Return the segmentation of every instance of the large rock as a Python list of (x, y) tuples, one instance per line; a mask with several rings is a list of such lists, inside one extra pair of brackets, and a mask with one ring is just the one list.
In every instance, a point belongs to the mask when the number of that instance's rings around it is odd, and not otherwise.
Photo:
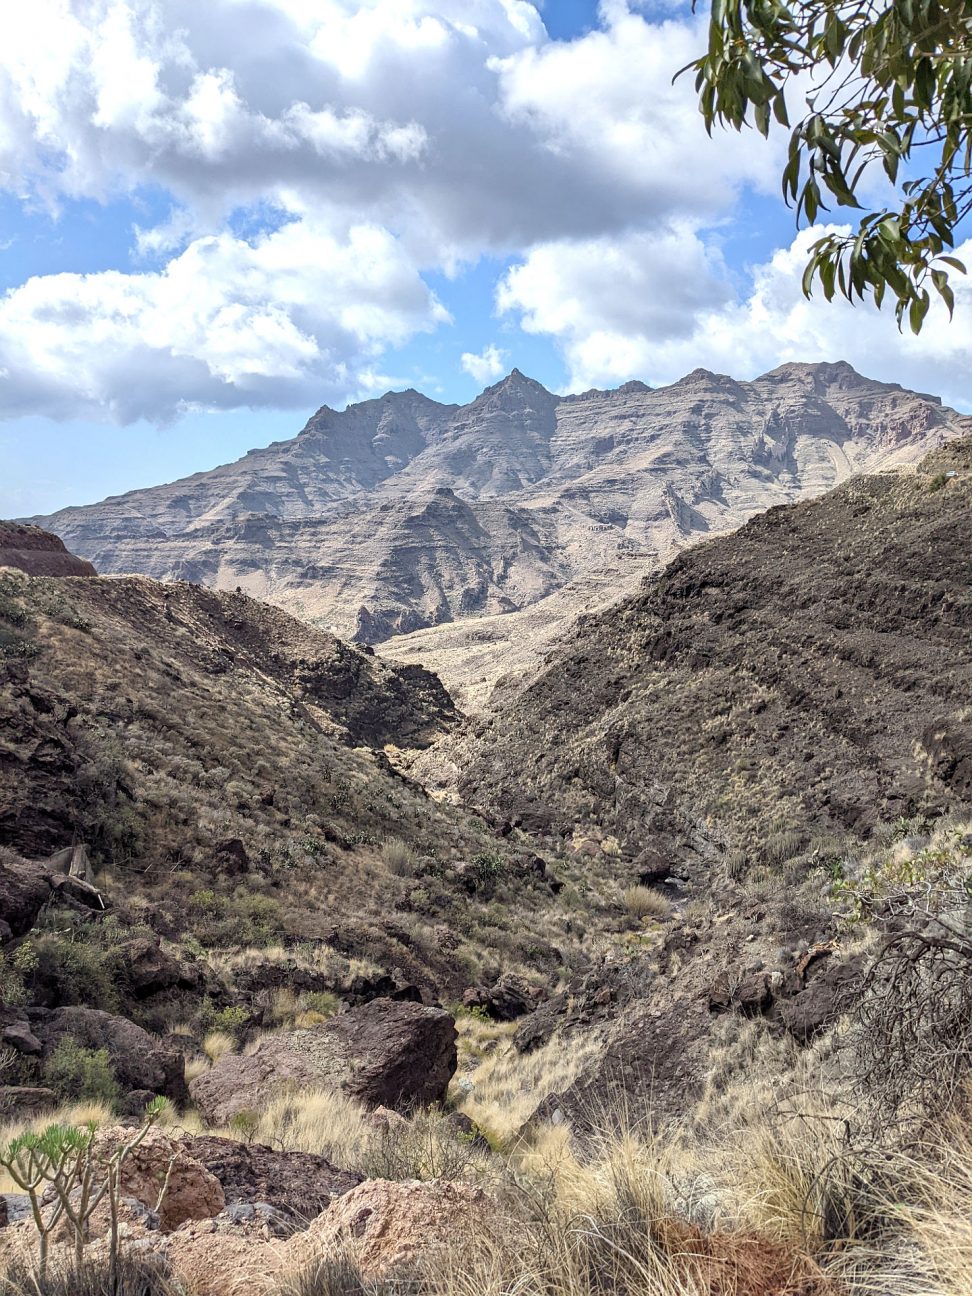
[(8, 926), (13, 936), (21, 936), (30, 931), (43, 907), (51, 897), (53, 881), (50, 871), (42, 865), (22, 860), (11, 851), (0, 851), (0, 917)]
[(181, 1106), (187, 1099), (182, 1055), (161, 1045), (142, 1028), (124, 1018), (99, 1010), (75, 1006), (52, 1009), (33, 1008), (25, 1010), (33, 1033), (40, 1041), (46, 1059), (63, 1039), (69, 1036), (86, 1049), (106, 1049), (119, 1084), (123, 1090), (149, 1091), (166, 1097)]
[(335, 1199), (358, 1185), (362, 1177), (354, 1173), (338, 1169), (323, 1157), (308, 1152), (275, 1150), (258, 1144), (244, 1144), (231, 1139), (212, 1136), (186, 1137), (184, 1144), (189, 1154), (220, 1181), (227, 1205), (242, 1203), (266, 1203), (303, 1225), (315, 1218)]
[[(123, 1163), (121, 1178), (121, 1196), (131, 1197), (159, 1215), (159, 1226), (164, 1233), (172, 1232), (188, 1220), (210, 1219), (224, 1210), (225, 1198), (221, 1184), (213, 1174), (165, 1131), (154, 1127), (146, 1134), (141, 1143), (128, 1154)], [(132, 1128), (112, 1127), (98, 1133), (95, 1146), (96, 1157), (104, 1163), (124, 1143), (133, 1138)]]
[(380, 1280), (406, 1272), (418, 1262), (428, 1260), (435, 1252), (454, 1248), (461, 1242), (464, 1248), (498, 1243), (498, 1214), (495, 1200), (477, 1186), (441, 1180), (431, 1182), (368, 1180), (339, 1199), (311, 1225), (307, 1233), (294, 1238), (289, 1247), (294, 1258), (312, 1260), (321, 1254), (348, 1253), (360, 1267), (365, 1279)]
[(0, 1124), (8, 1122), (31, 1121), (53, 1110), (57, 1104), (57, 1097), (53, 1090), (43, 1087), (16, 1086), (0, 1085)]
[(210, 1125), (223, 1125), (240, 1112), (262, 1108), (275, 1092), (290, 1087), (324, 1086), (336, 1088), (368, 1105), (395, 1108), (426, 1105), (442, 1099), (457, 1065), (455, 1022), (445, 1010), (413, 1003), (378, 999), (312, 1028), (265, 1037), (250, 1056), (229, 1055), (191, 1083), (190, 1092), (195, 1104)]

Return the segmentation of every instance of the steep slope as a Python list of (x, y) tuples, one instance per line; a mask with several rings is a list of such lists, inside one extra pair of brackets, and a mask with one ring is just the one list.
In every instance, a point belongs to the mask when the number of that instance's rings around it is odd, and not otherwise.
[[(451, 701), (436, 677), (416, 667), (397, 668), (256, 600), (182, 583), (163, 585), (146, 578), (50, 578), (0, 572), (0, 876), (8, 853), (37, 861), (80, 842), (90, 849), (100, 885), (122, 924), (165, 937), (183, 959), (196, 959), (201, 948), (239, 953), (255, 988), (280, 986), (280, 967), (261, 975), (262, 946), (289, 948), (289, 977), (303, 975), (306, 989), (332, 989), (325, 969), (354, 957), (367, 974), (419, 985), (428, 997), (460, 994), (501, 945), (508, 967), (529, 967), (534, 976), (559, 965), (572, 941), (550, 909), (555, 895), (528, 844), (499, 841), (481, 819), (430, 801), (422, 789), (394, 770), (384, 748), (422, 746), (456, 721)], [(557, 952), (537, 930), (566, 941)], [(515, 906), (517, 917), (506, 932), (506, 906)], [(165, 1000), (157, 1012), (179, 1012), (178, 1003)]]
[[(136, 571), (163, 579), (190, 578), (224, 589), (242, 588), (348, 637), (376, 644), (402, 632), (527, 609), (569, 588), (569, 597), (551, 602), (538, 621), (559, 626), (566, 612), (624, 593), (686, 543), (735, 527), (762, 509), (821, 492), (855, 473), (914, 460), (972, 424), (932, 398), (861, 377), (848, 365), (790, 364), (747, 384), (698, 369), (674, 385), (654, 391), (635, 381), (616, 390), (559, 398), (516, 370), (465, 407), (441, 405), (411, 390), (335, 411), (322, 408), (295, 439), (249, 453), (240, 462), (167, 485), (60, 512), (42, 521), (104, 572)], [(528, 617), (496, 639), (484, 674), (495, 680), (511, 645), (519, 655), (530, 634)], [(414, 649), (435, 664), (437, 639), (425, 637)], [(466, 685), (469, 679), (449, 674), (447, 684)]]
[(458, 759), (460, 789), (472, 801), (495, 807), (532, 828), (569, 836), (577, 824), (616, 835), (629, 858), (649, 846), (674, 859), (687, 850), (712, 864), (730, 848), (762, 849), (773, 834), (797, 834), (796, 849), (813, 833), (866, 833), (878, 822), (972, 801), (972, 442), (965, 439), (928, 456), (919, 468), (855, 479), (817, 501), (770, 510), (733, 534), (687, 549), (636, 596), (596, 616), (581, 618), (568, 640), (551, 654), (542, 675), (525, 690), (509, 685), (497, 700), (496, 719), (473, 726)]
[(61, 576), (94, 576), (96, 572), (92, 564), (70, 553), (59, 538), (39, 528), (0, 520), (0, 568), (8, 567), (34, 575)]

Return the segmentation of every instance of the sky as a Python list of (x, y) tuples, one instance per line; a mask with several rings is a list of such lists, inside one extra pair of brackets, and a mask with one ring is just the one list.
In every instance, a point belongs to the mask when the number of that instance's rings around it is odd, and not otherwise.
[(972, 411), (972, 284), (957, 280), (955, 321), (936, 304), (920, 337), (898, 334), (891, 312), (804, 299), (800, 283), (807, 248), (823, 227), (799, 231), (778, 193), (785, 138), (721, 132), (706, 136), (689, 78), (672, 76), (704, 48), (704, 15), (677, 0), (116, 0), (32, 0), (0, 16), (0, 517), (42, 513), (205, 469), (298, 431), (312, 412), (411, 385), (443, 401), (466, 401), (516, 366), (558, 392), (610, 386), (635, 378), (660, 386), (701, 365), (745, 380), (788, 360), (848, 360), (865, 374), (940, 395), (955, 407)]

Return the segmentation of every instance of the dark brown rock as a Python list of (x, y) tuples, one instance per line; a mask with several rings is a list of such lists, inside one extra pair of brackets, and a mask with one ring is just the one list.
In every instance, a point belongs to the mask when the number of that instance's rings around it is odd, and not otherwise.
[(536, 993), (523, 978), (508, 972), (500, 977), (492, 987), (477, 986), (466, 991), (463, 996), (463, 1004), (468, 1008), (480, 1008), (496, 1021), (513, 1021), (532, 1011), (536, 1005), (537, 997)]
[(9, 851), (0, 851), (0, 914), (14, 936), (21, 936), (31, 930), (41, 910), (51, 896), (53, 881), (50, 871), (42, 865), (23, 860)]
[(780, 1005), (780, 1017), (788, 1032), (801, 1043), (807, 1043), (822, 1029), (834, 1022), (851, 1005), (861, 978), (862, 960), (854, 958), (843, 961), (828, 959), (825, 963), (816, 965), (820, 970), (810, 977), (806, 987)]
[(164, 1048), (143, 1029), (125, 1018), (99, 1010), (82, 1007), (63, 1007), (55, 1009), (27, 1009), (27, 1015), (33, 1032), (42, 1043), (44, 1057), (50, 1056), (62, 1038), (71, 1037), (83, 1047), (96, 1050), (106, 1049), (122, 1090), (146, 1090), (166, 1097), (181, 1106), (187, 1099), (183, 1058), (179, 1053)]
[(2, 1032), (2, 1042), (27, 1056), (36, 1056), (41, 1054), (43, 1050), (40, 1040), (34, 1035), (26, 1021), (19, 1021), (6, 1026)]
[(193, 1080), (189, 1088), (196, 1106), (211, 1125), (223, 1125), (242, 1111), (258, 1109), (286, 1085), (335, 1087), (369, 1105), (402, 1108), (427, 1105), (442, 1100), (457, 1064), (455, 1023), (451, 1015), (442, 1009), (406, 1002), (378, 999), (312, 1028), (265, 1037), (251, 1055), (223, 1057), (211, 1070)]
[(334, 1198), (348, 1191), (362, 1181), (362, 1176), (336, 1168), (326, 1158), (305, 1152), (275, 1150), (259, 1144), (247, 1144), (214, 1136), (186, 1137), (184, 1143), (189, 1154), (220, 1181), (227, 1204), (264, 1202), (300, 1222), (309, 1221), (326, 1209)]
[(156, 936), (137, 936), (123, 945), (126, 982), (132, 996), (137, 999), (143, 999), (155, 994), (178, 987), (189, 988), (199, 983), (199, 975), (162, 949), (160, 939)]
[(221, 874), (228, 877), (235, 877), (247, 874), (250, 870), (250, 861), (243, 842), (237, 838), (221, 841), (216, 847), (214, 853), (217, 871)]
[(23, 1120), (31, 1120), (53, 1110), (57, 1105), (57, 1095), (53, 1090), (45, 1087), (11, 1086), (0, 1086), (0, 1122), (13, 1122)]

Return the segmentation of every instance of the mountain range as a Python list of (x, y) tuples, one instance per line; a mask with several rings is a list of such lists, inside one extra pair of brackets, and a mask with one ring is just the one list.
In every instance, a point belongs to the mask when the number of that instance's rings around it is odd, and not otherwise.
[(686, 544), (737, 527), (759, 511), (823, 492), (854, 474), (914, 461), (955, 435), (972, 431), (972, 421), (928, 396), (862, 377), (849, 364), (791, 364), (746, 383), (700, 369), (660, 390), (632, 381), (615, 390), (558, 396), (516, 370), (466, 405), (443, 405), (411, 389), (337, 410), (322, 407), (296, 437), (250, 452), (234, 463), (164, 485), (31, 519), (56, 534), (103, 573), (135, 573), (248, 593), (357, 643), (395, 641), (388, 652), (400, 661), (429, 663), (467, 706), (511, 668), (523, 670), (577, 613), (629, 592)]

